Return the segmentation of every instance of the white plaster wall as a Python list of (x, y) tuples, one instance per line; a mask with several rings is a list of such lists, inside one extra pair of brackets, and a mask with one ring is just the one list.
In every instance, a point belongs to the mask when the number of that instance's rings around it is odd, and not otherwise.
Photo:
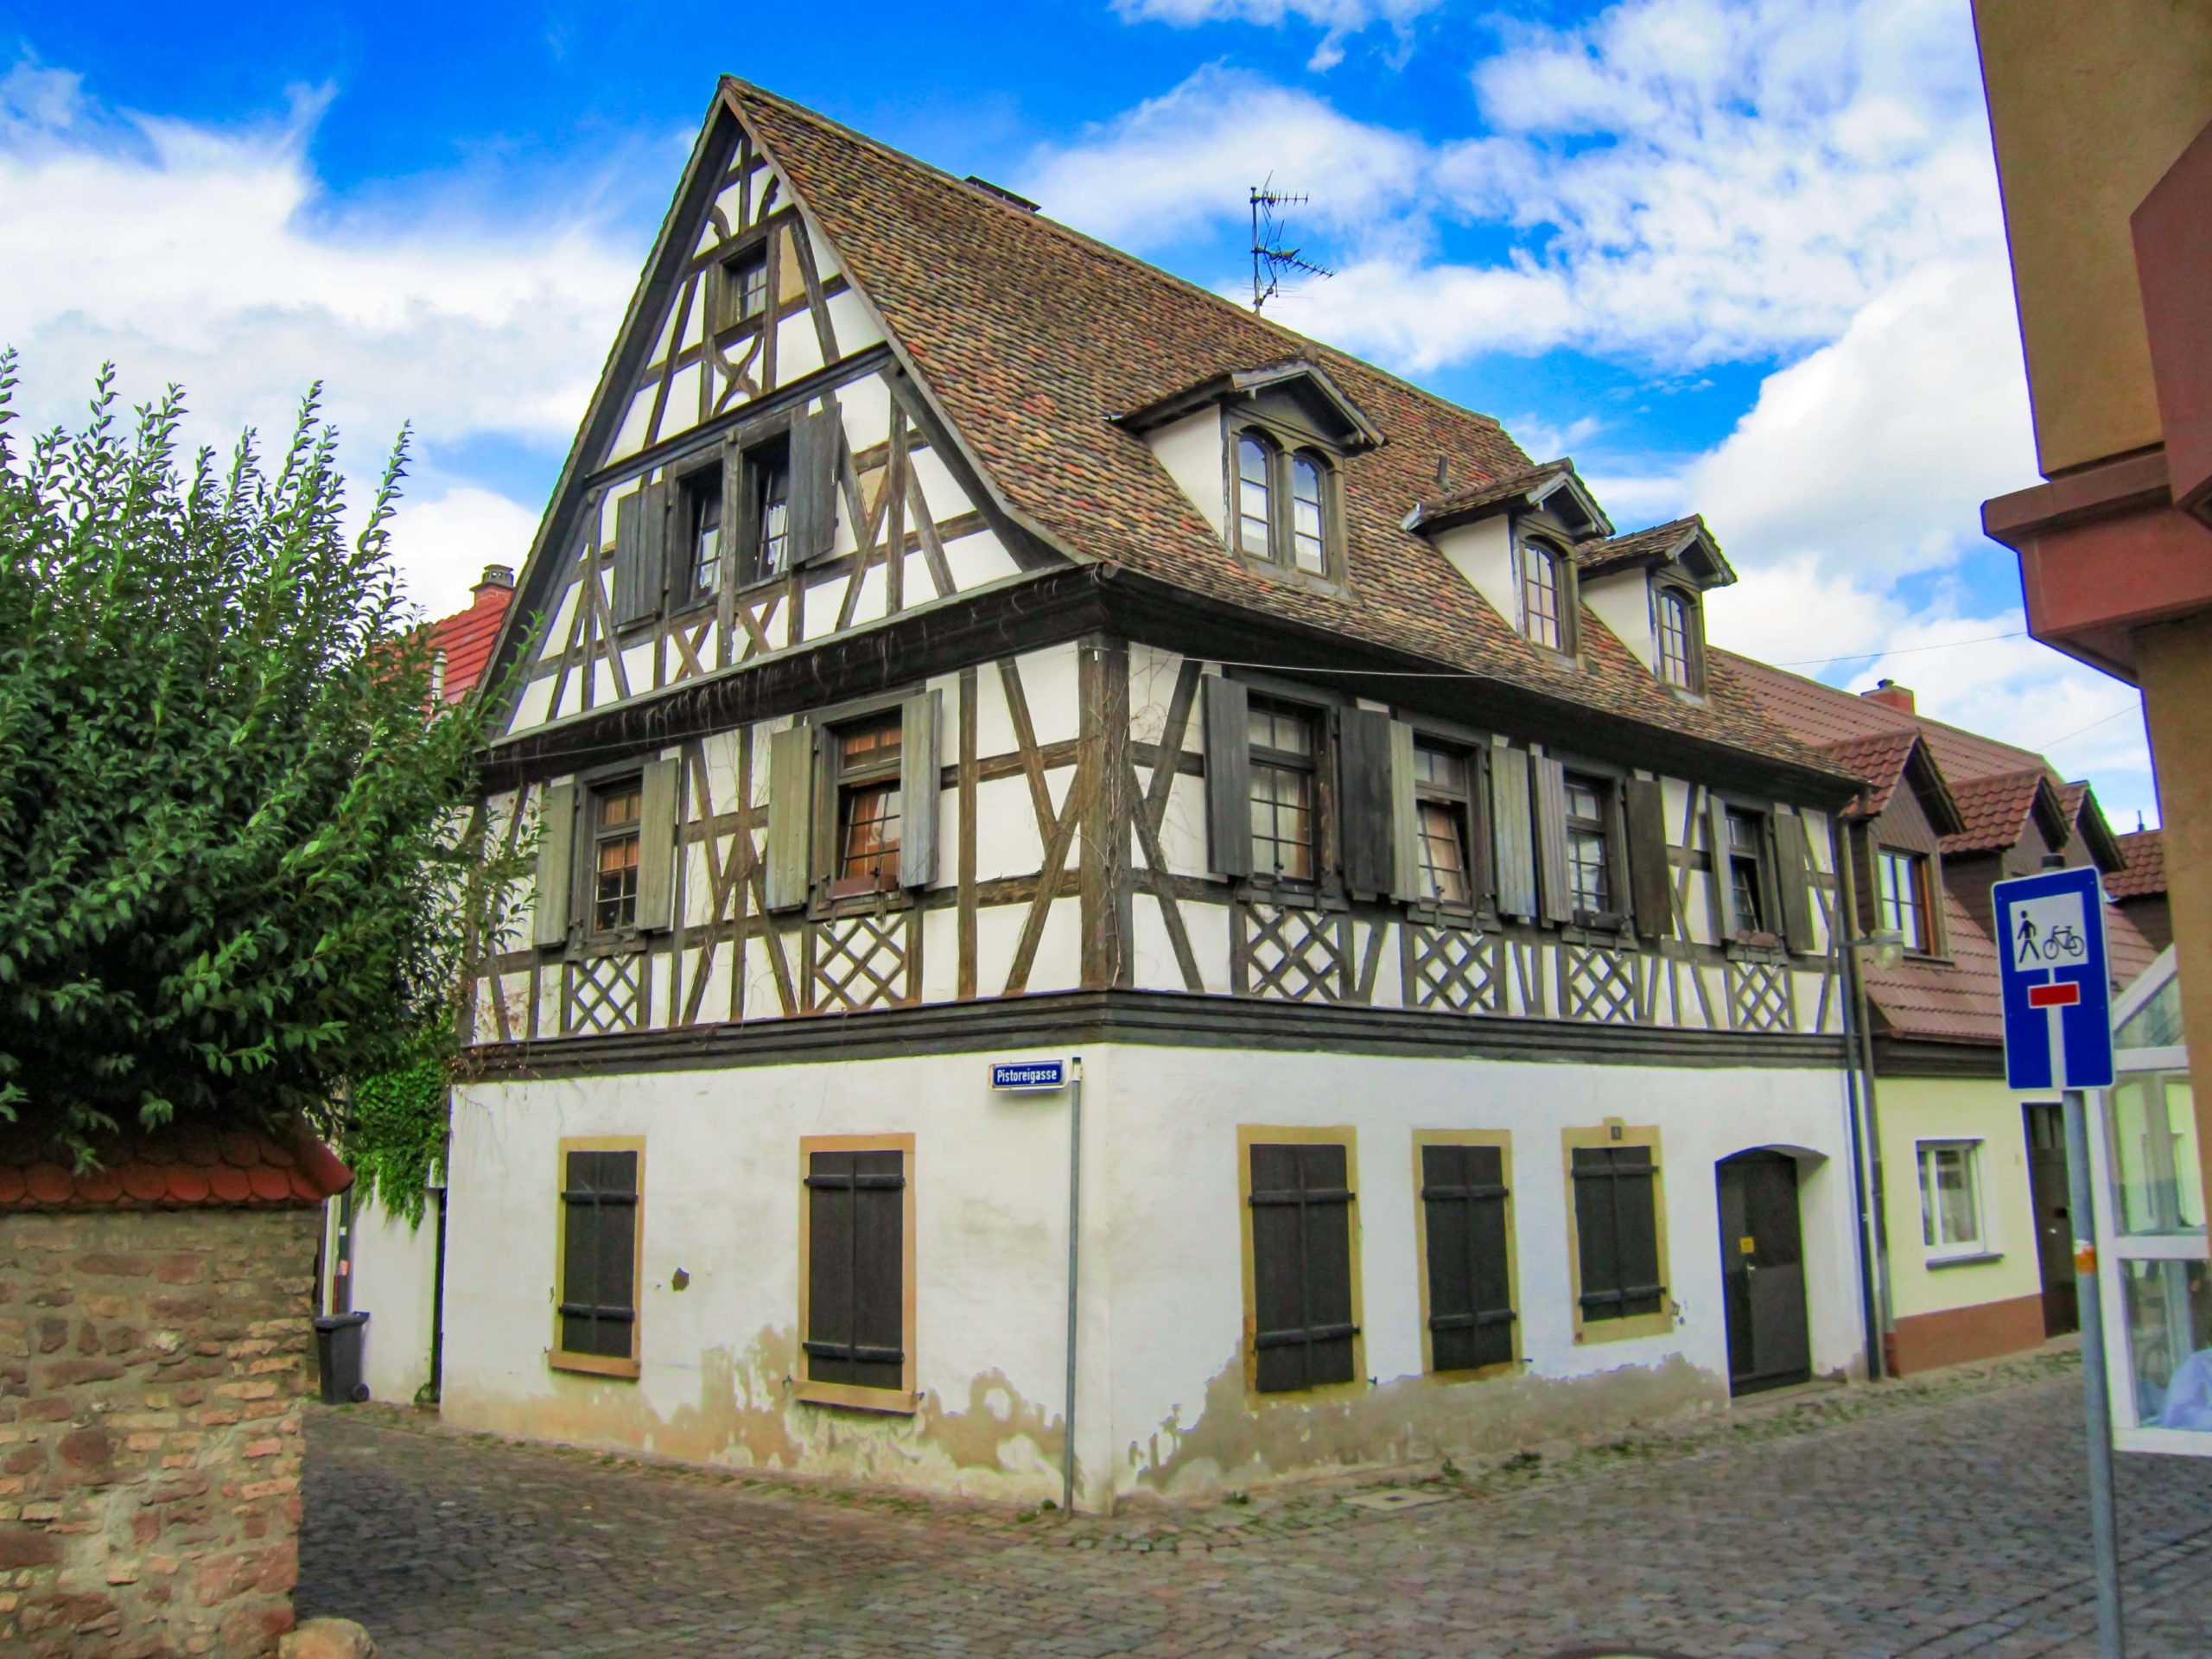
[(1580, 601), (1623, 642), (1646, 668), (1656, 670), (1656, 651), (1648, 573), (1638, 568), (1593, 581), (1584, 581), (1580, 586)]
[(1145, 440), (1154, 454), (1217, 536), (1227, 534), (1226, 479), (1221, 412), (1210, 407), (1146, 434)]
[(1444, 532), (1434, 539), (1438, 549), (1510, 625), (1519, 626), (1519, 601), (1510, 520), (1505, 515), (1497, 515)]
[(374, 1400), (409, 1405), (429, 1379), (435, 1292), (437, 1195), (432, 1195), (418, 1228), (373, 1204), (358, 1207), (353, 1218), (353, 1310), (371, 1314), (364, 1332), (364, 1378)]

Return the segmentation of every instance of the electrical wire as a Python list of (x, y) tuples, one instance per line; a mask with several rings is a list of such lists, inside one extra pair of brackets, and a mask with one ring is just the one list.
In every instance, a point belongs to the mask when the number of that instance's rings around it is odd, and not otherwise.
[(1967, 645), (2029, 637), (2026, 629), (1910, 647), (1894, 648), (1887, 647), (1868, 652), (1812, 659), (1796, 659), (1776, 662), (1768, 665), (1780, 667), (1815, 666), (1850, 661), (1858, 661), (1956, 648)]
[(2126, 705), (2087, 725), (2075, 729), (2056, 739), (2048, 741), (2037, 746), (2038, 749), (2047, 751), (2088, 732), (2099, 728), (2127, 714), (2137, 712), (2140, 707), (2139, 702)]

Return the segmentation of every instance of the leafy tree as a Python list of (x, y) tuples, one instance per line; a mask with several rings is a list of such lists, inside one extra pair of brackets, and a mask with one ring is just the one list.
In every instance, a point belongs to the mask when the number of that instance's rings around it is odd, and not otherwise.
[(401, 432), (360, 534), (346, 538), (334, 432), (311, 391), (273, 470), (245, 433), (225, 467), (208, 449), (179, 463), (180, 391), (119, 421), (111, 367), (100, 375), (86, 424), (14, 447), (16, 358), (0, 353), (0, 1116), (28, 1112), (83, 1159), (98, 1133), (128, 1121), (270, 1122), (300, 1111), (328, 1132), (347, 1084), (419, 1065), (438, 1033), (452, 1032), (475, 941), (506, 925), (519, 853), (493, 854), (469, 798), (487, 702), (431, 715), (429, 645), (398, 591), (388, 535), (406, 451)]

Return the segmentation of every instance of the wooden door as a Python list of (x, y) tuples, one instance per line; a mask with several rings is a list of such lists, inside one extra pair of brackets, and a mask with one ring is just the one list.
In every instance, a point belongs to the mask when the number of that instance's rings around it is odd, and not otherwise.
[(1796, 1164), (1786, 1154), (1761, 1151), (1739, 1154), (1716, 1166), (1731, 1392), (1743, 1394), (1807, 1380), (1811, 1371)]
[(2070, 1333), (2078, 1328), (2077, 1288), (2072, 1257), (2069, 1181), (2063, 1133), (2063, 1107), (2056, 1102), (2031, 1102), (2024, 1107), (2031, 1204), (2041, 1280), (2045, 1337)]

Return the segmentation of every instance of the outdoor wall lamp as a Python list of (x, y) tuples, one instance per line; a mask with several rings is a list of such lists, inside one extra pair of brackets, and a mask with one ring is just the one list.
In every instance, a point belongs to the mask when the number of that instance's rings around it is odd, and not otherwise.
[(1872, 965), (1884, 971), (1894, 969), (1904, 955), (1904, 941), (1902, 932), (1896, 929), (1882, 929), (1861, 938), (1849, 940), (1850, 949), (1871, 950)]

